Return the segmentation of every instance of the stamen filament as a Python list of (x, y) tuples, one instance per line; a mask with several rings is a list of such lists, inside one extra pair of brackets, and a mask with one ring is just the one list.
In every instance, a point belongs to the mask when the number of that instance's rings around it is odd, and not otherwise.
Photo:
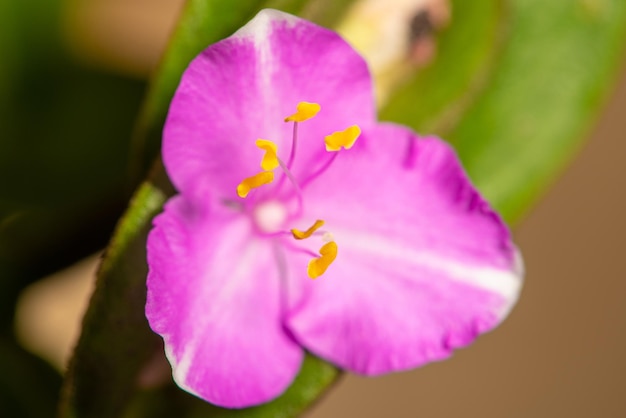
[(284, 240), (283, 245), (288, 248), (292, 251), (297, 252), (308, 255), (309, 256), (315, 258), (319, 257), (319, 255), (312, 251), (311, 250), (294, 245), (290, 242)]
[(308, 176), (305, 180), (301, 182), (301, 187), (304, 187), (310, 182), (316, 178), (321, 174), (327, 170), (334, 161), (335, 158), (337, 158), (338, 153), (332, 153), (331, 157), (326, 160), (324, 164), (317, 169), (314, 173)]
[(295, 156), (297, 148), (297, 144), (298, 122), (294, 122), (292, 138), (292, 145), (289, 158), (287, 164), (287, 166), (290, 170), (292, 166), (295, 159)]
[(301, 189), (290, 170), (289, 169), (282, 160), (278, 159), (278, 162), (285, 175), (290, 181), (293, 185), (299, 195), (301, 195)]
[[(293, 132), (292, 137), (292, 145), (289, 158), (286, 166), (289, 171), (294, 163), (297, 146), (297, 138), (298, 126), (298, 122), (294, 122)], [(281, 177), (277, 186), (277, 189), (280, 189), (287, 175)]]
[(290, 170), (280, 158), (278, 158), (279, 167), (280, 166), (284, 173), (285, 177), (282, 178), (280, 183), (279, 183), (278, 187), (280, 187), (284, 178), (287, 177), (295, 188), (298, 201), (298, 214), (302, 212), (303, 202), (302, 191)]
[(281, 312), (286, 312), (288, 305), (288, 295), (290, 294), (289, 287), (288, 272), (287, 265), (286, 256), (282, 247), (277, 240), (272, 240), (272, 245), (274, 254), (277, 264), (277, 268), (281, 286), (282, 286), (283, 290), (280, 294), (280, 298)]

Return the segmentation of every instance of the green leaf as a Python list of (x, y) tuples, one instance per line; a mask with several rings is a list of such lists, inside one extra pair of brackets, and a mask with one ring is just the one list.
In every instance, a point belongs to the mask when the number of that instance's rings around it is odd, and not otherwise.
[(509, 36), (487, 87), (449, 136), (474, 181), (495, 206), (510, 222), (518, 219), (546, 188), (581, 144), (613, 83), (622, 58), (626, 41), (626, 3), (622, 0), (543, 1), (537, 0), (511, 0), (509, 16)]
[(281, 418), (297, 417), (318, 398), (323, 391), (336, 381), (338, 371), (333, 366), (311, 355), (307, 355), (304, 360), (301, 371), (285, 394), (271, 402), (255, 407), (243, 409), (225, 409), (214, 406), (179, 389), (172, 384), (164, 388), (140, 393), (124, 418), (139, 417), (161, 418), (178, 417), (203, 418), (260, 418), (264, 417)]
[(553, 1), (525, 0), (471, 2), (452, 0), (452, 25), (440, 36), (437, 60), (392, 97), (382, 113), (384, 118), (408, 124), (422, 134), (435, 133), (450, 141), (456, 148), (473, 181), (508, 221), (516, 221), (542, 193), (579, 147), (613, 82), (622, 57), (626, 39), (626, 3), (621, 0), (557, 0)]
[(162, 171), (157, 171), (162, 175), (155, 175), (153, 181), (146, 182), (139, 188), (128, 209), (118, 226), (97, 275), (97, 284), (88, 309), (83, 321), (83, 329), (65, 379), (60, 417), (112, 417), (121, 416), (136, 389), (136, 384), (140, 370), (154, 353), (161, 348), (159, 339), (150, 331), (144, 314), (147, 268), (145, 260), (146, 240), (153, 216), (159, 212), (167, 196), (171, 191)]
[(213, 407), (203, 402), (197, 404), (197, 408), (191, 416), (199, 418), (209, 417), (214, 418), (260, 418), (264, 417), (281, 418), (297, 417), (328, 388), (331, 384), (335, 382), (339, 371), (333, 366), (316, 357), (307, 354), (304, 361), (300, 372), (293, 384), (282, 396), (271, 402), (256, 407), (239, 410), (226, 409)]
[(447, 133), (482, 91), (495, 66), (498, 52), (502, 46), (502, 38), (506, 23), (503, 2), (499, 0), (484, 0), (479, 2), (451, 1), (452, 13), (450, 25), (438, 37), (436, 59), (426, 68), (416, 71), (412, 79), (394, 93), (381, 111), (380, 120), (391, 120), (410, 126), (420, 133), (434, 132), (440, 135)]

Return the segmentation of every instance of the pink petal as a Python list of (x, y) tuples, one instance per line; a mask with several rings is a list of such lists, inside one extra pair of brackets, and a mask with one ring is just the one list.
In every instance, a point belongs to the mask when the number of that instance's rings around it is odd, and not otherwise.
[(155, 219), (155, 226), (148, 238), (148, 257), (149, 269), (146, 314), (152, 329), (164, 337), (167, 356), (173, 368), (174, 378), (180, 387), (212, 403), (227, 407), (244, 407), (265, 402), (281, 394), (293, 380), (300, 366), (303, 354), (300, 348), (284, 331), (282, 323), (283, 301), (276, 260), (271, 246), (251, 237), (250, 224), (247, 218), (233, 211), (211, 210), (206, 206), (196, 207), (178, 195), (166, 205), (165, 212)]
[(470, 183), (451, 148), (436, 138), (417, 139), (408, 129), (391, 125), (383, 125), (365, 132), (352, 150), (340, 153), (330, 169), (305, 189), (305, 218), (325, 219), (327, 229), (332, 232), (339, 247), (338, 256), (325, 275), (315, 281), (305, 281), (304, 295), (291, 309), (288, 326), (298, 340), (309, 350), (349, 370), (365, 374), (376, 374), (407, 369), (449, 356), (453, 348), (469, 344), (478, 334), (493, 328), (507, 315), (517, 298), (521, 283), (521, 261), (517, 255), (506, 227)]
[[(235, 198), (236, 185), (243, 179), (258, 172), (261, 153), (253, 143), (259, 138), (277, 141), (281, 157), (286, 160), (290, 150), (293, 125), (282, 120), (295, 111), (297, 103), (301, 101), (318, 102), (323, 109), (316, 118), (302, 123), (298, 155), (308, 157), (323, 151), (323, 143), (319, 140), (331, 132), (343, 129), (354, 123), (365, 125), (374, 123), (375, 111), (368, 68), (362, 58), (334, 32), (287, 14), (273, 10), (264, 10), (231, 37), (210, 46), (190, 64), (183, 76), (172, 102), (164, 131), (163, 156), (168, 173), (177, 189), (185, 195), (191, 189), (214, 190), (217, 198)], [(298, 167), (305, 168), (309, 166), (300, 161)]]

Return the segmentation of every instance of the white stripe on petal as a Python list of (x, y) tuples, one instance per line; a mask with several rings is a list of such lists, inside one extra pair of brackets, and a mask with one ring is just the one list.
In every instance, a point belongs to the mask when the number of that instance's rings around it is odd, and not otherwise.
[[(274, 69), (272, 63), (272, 47), (271, 32), (274, 26), (280, 22), (286, 22), (288, 27), (293, 27), (301, 20), (293, 15), (271, 9), (263, 9), (253, 19), (234, 33), (231, 38), (235, 39), (239, 38), (253, 42), (259, 58), (259, 64), (257, 68), (262, 71), (261, 78), (263, 87), (269, 89), (273, 84), (271, 78)], [(271, 91), (264, 91), (264, 97), (271, 98)], [(271, 100), (264, 102), (267, 104), (272, 102)]]
[[(394, 267), (395, 272), (404, 264), (408, 268), (412, 265), (419, 265), (441, 273), (452, 280), (468, 284), (502, 296), (507, 301), (497, 314), (502, 320), (506, 317), (517, 300), (520, 292), (524, 273), (523, 262), (521, 254), (516, 247), (513, 261), (510, 269), (499, 269), (495, 267), (464, 263), (454, 258), (438, 254), (432, 251), (415, 249), (390, 240), (383, 237), (344, 231), (340, 232), (334, 230), (341, 254), (342, 249), (370, 255), (373, 259), (383, 259), (391, 263), (398, 263)], [(411, 273), (406, 271), (406, 277), (411, 277)]]
[[(288, 29), (303, 21), (297, 17), (277, 10), (269, 9), (263, 9), (253, 19), (234, 33), (231, 38), (247, 41), (252, 41), (258, 58), (258, 64), (255, 69), (260, 73), (257, 75), (259, 81), (258, 86), (261, 98), (259, 102), (264, 103), (264, 110), (266, 114), (276, 114), (280, 107), (280, 103), (276, 101), (275, 83), (272, 79), (276, 70), (276, 63), (275, 52), (271, 49), (281, 46), (273, 43), (271, 35), (273, 30), (278, 23), (285, 22)], [(265, 121), (271, 124), (265, 127), (269, 132), (273, 132), (280, 123), (273, 121)], [(276, 131), (274, 136), (279, 137), (279, 131)]]
[(286, 21), (289, 27), (295, 26), (301, 19), (295, 16), (273, 9), (263, 9), (256, 16), (245, 25), (236, 31), (232, 36), (232, 38), (252, 38), (259, 47), (268, 43), (270, 31), (273, 22)]
[[(236, 262), (223, 264), (212, 263), (211, 275), (206, 272), (199, 282), (205, 284), (195, 289), (195, 297), (187, 302), (193, 305), (191, 311), (202, 314), (187, 318), (190, 322), (185, 328), (187, 333), (184, 346), (178, 345), (181, 352), (177, 357), (170, 346), (171, 337), (166, 334), (162, 335), (165, 342), (165, 354), (172, 367), (173, 378), (178, 386), (196, 396), (205, 398), (198, 390), (198, 382), (189, 381), (189, 374), (196, 361), (203, 358), (202, 353), (203, 348), (206, 343), (206, 330), (220, 328), (220, 322), (227, 330), (223, 332), (222, 337), (231, 333), (228, 329), (229, 312), (222, 312), (220, 303), (215, 303), (214, 299), (217, 294), (221, 301), (226, 301), (233, 305), (237, 305), (238, 290), (254, 277), (258, 264), (257, 254), (261, 252), (259, 241), (250, 239), (249, 222), (244, 218), (230, 222), (231, 231), (223, 236), (215, 253), (210, 255), (218, 260), (228, 260), (233, 258), (233, 254), (238, 254)], [(218, 278), (228, 278), (217, 283)], [(220, 290), (212, 288), (214, 283)], [(232, 334), (239, 331), (232, 329)]]
[(177, 360), (170, 348), (168, 344), (165, 344), (165, 354), (172, 367), (172, 376), (175, 383), (182, 389), (196, 396), (200, 396), (195, 390), (186, 383), (188, 372), (191, 366), (191, 351), (189, 347), (186, 347), (185, 351), (181, 357), (180, 361)]

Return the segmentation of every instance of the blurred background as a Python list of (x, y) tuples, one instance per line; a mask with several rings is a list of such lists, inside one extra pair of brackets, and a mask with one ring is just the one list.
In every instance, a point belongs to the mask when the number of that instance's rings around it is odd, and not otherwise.
[[(183, 5), (183, 0), (66, 0), (62, 9), (50, 2), (26, 0), (20, 8), (10, 1), (0, 5), (0, 39), (4, 58), (0, 68), (0, 107), (3, 134), (0, 140), (0, 298), (2, 324), (0, 376), (0, 411), (25, 400), (32, 393), (53, 394), (39, 397), (41, 406), (21, 410), (25, 416), (44, 416), (54, 408), (62, 374), (78, 334), (81, 317), (87, 305), (101, 251), (133, 189), (129, 143), (149, 75), (155, 71)], [(308, 412), (308, 417), (454, 417), (463, 415), (486, 417), (626, 417), (626, 275), (622, 266), (626, 225), (626, 183), (626, 71), (620, 71), (582, 150), (533, 208), (514, 227), (516, 241), (524, 253), (527, 275), (521, 300), (503, 325), (448, 360), (405, 373), (371, 379), (346, 375)], [(384, 102), (387, 90), (411, 71), (419, 71), (437, 56), (436, 33), (455, 23), (445, 1), (423, 1), (431, 16), (425, 23), (411, 14), (414, 26), (410, 60), (399, 63), (384, 55), (378, 62), (382, 88), (376, 94)], [(63, 31), (48, 27), (51, 14), (57, 14)], [(347, 19), (341, 28), (350, 33), (352, 23)], [(589, 51), (581, 50), (581, 60), (587, 59)], [(621, 58), (621, 69), (626, 69), (626, 59)], [(365, 43), (362, 48), (381, 48)]]

